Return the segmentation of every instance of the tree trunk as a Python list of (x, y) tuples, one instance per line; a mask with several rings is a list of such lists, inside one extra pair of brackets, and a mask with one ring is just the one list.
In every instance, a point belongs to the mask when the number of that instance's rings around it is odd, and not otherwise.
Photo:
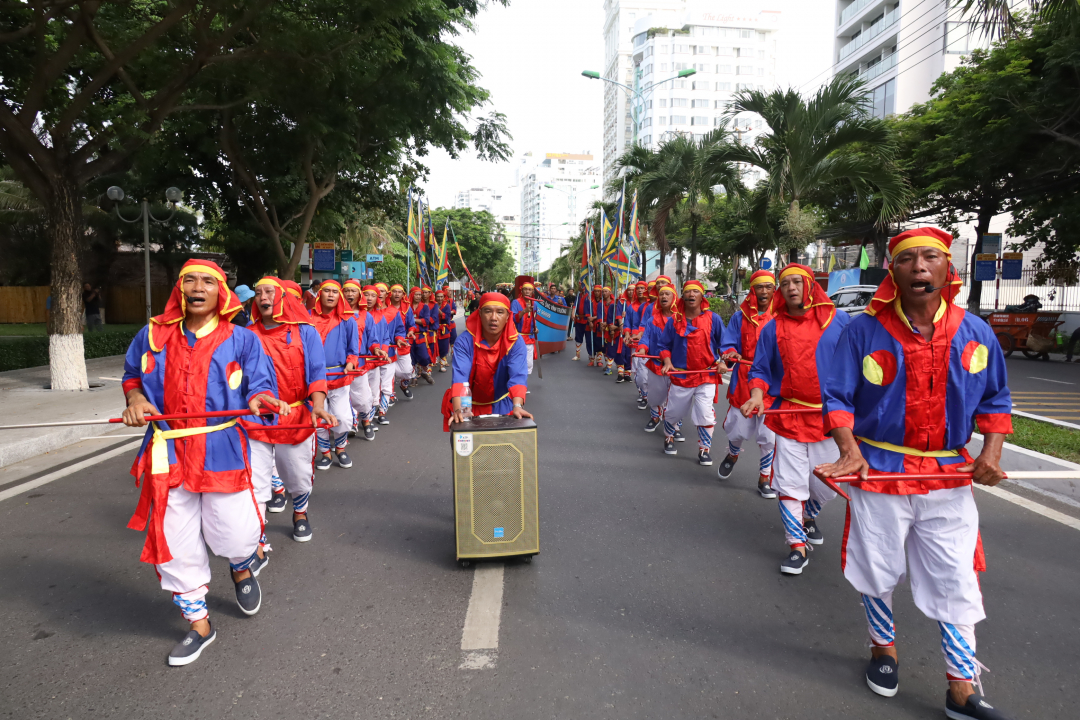
[(691, 221), (691, 242), (688, 277), (691, 279), (696, 279), (697, 245), (697, 220), (695, 219)]
[(682, 248), (681, 246), (676, 249), (676, 279), (678, 286), (678, 291), (681, 295), (681, 291), (684, 281), (684, 275), (682, 259)]
[(970, 258), (969, 269), (969, 277), (970, 288), (968, 300), (968, 311), (979, 315), (981, 302), (982, 282), (975, 282), (975, 265), (976, 255), (983, 251), (983, 237), (988, 232), (991, 219), (995, 213), (985, 207), (978, 212), (976, 228), (976, 242)]
[(83, 344), (83, 306), (81, 294), (81, 273), (78, 260), (79, 239), (82, 233), (81, 202), (78, 184), (65, 177), (58, 177), (53, 183), (46, 207), (46, 218), (51, 241), (51, 309), (48, 322), (51, 386), (52, 390), (88, 390)]

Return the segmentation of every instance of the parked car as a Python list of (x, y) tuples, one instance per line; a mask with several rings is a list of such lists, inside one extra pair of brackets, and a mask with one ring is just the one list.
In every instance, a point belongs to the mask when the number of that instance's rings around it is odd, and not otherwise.
[(879, 287), (872, 285), (853, 285), (840, 288), (829, 293), (830, 298), (838, 309), (842, 309), (853, 316), (864, 312)]

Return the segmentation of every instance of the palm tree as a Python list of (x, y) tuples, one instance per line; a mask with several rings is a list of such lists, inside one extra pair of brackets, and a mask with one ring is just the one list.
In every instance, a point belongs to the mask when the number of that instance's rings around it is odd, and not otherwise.
[(837, 193), (855, 193), (857, 213), (865, 217), (876, 213), (875, 221), (882, 226), (899, 216), (906, 208), (911, 193), (895, 160), (895, 144), (891, 131), (884, 122), (869, 115), (866, 110), (867, 101), (863, 83), (849, 76), (839, 76), (822, 87), (811, 98), (803, 98), (795, 89), (764, 91), (745, 90), (736, 93), (729, 110), (731, 116), (741, 113), (756, 113), (763, 118), (770, 132), (759, 136), (754, 145), (737, 144), (711, 147), (707, 163), (725, 166), (733, 162), (744, 163), (760, 168), (767, 174), (764, 183), (771, 200), (785, 203), (788, 207), (789, 240), (805, 240), (797, 228), (813, 228), (814, 220), (799, 205), (814, 201), (825, 203)]
[(995, 36), (1016, 34), (1019, 24), (1017, 10), (1026, 9), (1038, 21), (1065, 27), (1070, 26), (1075, 27), (1080, 21), (1080, 2), (1076, 0), (1028, 0), (1026, 8), (1014, 8), (1015, 0), (952, 0), (953, 7), (963, 7), (963, 14), (986, 31)]
[(669, 219), (676, 208), (682, 205), (690, 232), (690, 252), (688, 277), (692, 279), (697, 277), (697, 257), (698, 229), (707, 210), (714, 200), (716, 187), (723, 186), (727, 194), (739, 194), (742, 190), (738, 171), (733, 163), (718, 158), (729, 146), (730, 137), (726, 129), (720, 128), (707, 133), (699, 141), (687, 136), (678, 135), (664, 142), (653, 157), (642, 164), (642, 172), (635, 178), (639, 191), (639, 206), (651, 206), (652, 220), (652, 233), (662, 251), (667, 247), (667, 228)]

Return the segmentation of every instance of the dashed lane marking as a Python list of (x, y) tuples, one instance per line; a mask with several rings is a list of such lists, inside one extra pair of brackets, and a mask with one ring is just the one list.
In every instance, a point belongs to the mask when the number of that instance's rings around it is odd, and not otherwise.
[(974, 486), (990, 494), (1020, 506), (1035, 513), (1080, 531), (1080, 520), (998, 487), (990, 487), (975, 483)]
[(497, 657), (504, 582), (504, 563), (485, 563), (476, 566), (474, 573), (471, 595), (463, 630), (461, 644), (462, 658), (459, 669), (470, 670), (482, 669), (494, 667)]
[(138, 448), (142, 441), (141, 440), (125, 444), (68, 466), (25, 483), (12, 487), (0, 492), (0, 502), (4, 501), (27, 491), (47, 484), (127, 452)]

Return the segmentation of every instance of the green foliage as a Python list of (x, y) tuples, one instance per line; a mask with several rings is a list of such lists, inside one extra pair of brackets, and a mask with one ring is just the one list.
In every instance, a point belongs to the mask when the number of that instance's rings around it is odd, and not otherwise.
[(1010, 443), (1072, 462), (1080, 462), (1080, 432), (1051, 424), (1014, 415), (1012, 418), (1014, 433), (1007, 438)]
[[(12, 370), (47, 365), (49, 361), (49, 341), (47, 337), (18, 337), (0, 339), (0, 371)], [(135, 328), (123, 326), (113, 330), (106, 326), (102, 332), (84, 333), (84, 359), (91, 359), (125, 354), (131, 342), (142, 326)]]
[(438, 241), (442, 244), (443, 230), (448, 217), (453, 231), (447, 234), (450, 244), (448, 256), (453, 273), (464, 283), (469, 282), (453, 244), (454, 237), (460, 247), (462, 256), (474, 279), (484, 288), (492, 288), (497, 283), (514, 281), (513, 261), (503, 227), (488, 211), (473, 211), (467, 208), (457, 209), (438, 208), (431, 211), (432, 222)]
[(400, 284), (407, 289), (410, 287), (407, 276), (407, 268), (405, 262), (395, 257), (384, 257), (384, 262), (372, 264), (373, 270), (374, 282), (383, 282), (389, 285), (395, 284)]

